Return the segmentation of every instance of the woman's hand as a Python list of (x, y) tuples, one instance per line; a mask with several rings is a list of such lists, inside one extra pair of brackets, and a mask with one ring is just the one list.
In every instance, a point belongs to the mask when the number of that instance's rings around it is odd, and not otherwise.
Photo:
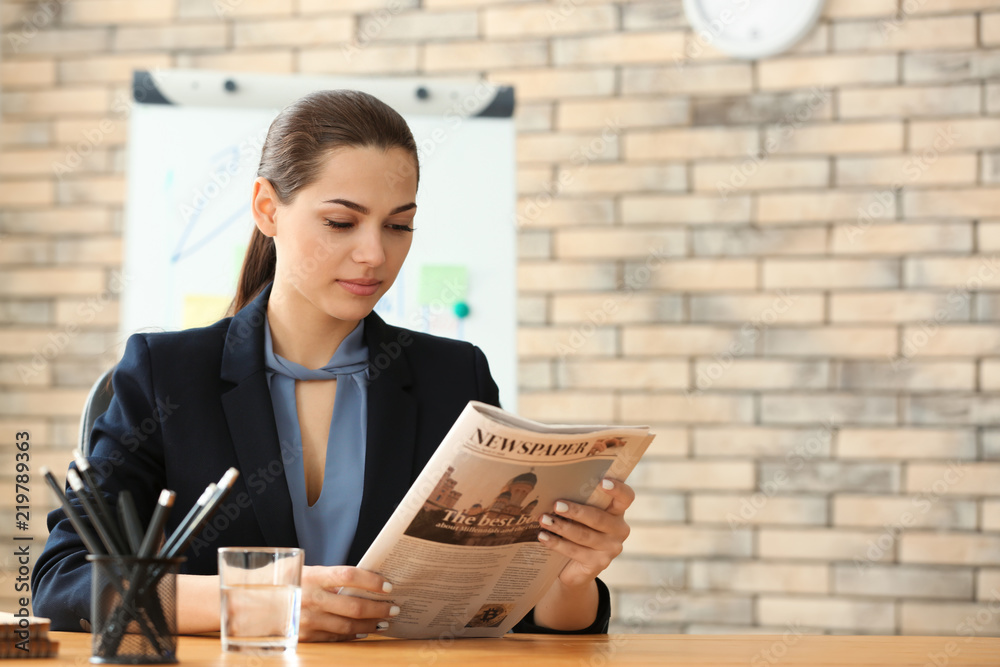
[(304, 566), (302, 573), (302, 598), (299, 637), (301, 641), (342, 641), (355, 639), (369, 633), (387, 629), (389, 618), (398, 614), (400, 609), (390, 603), (337, 594), (342, 586), (377, 593), (391, 592), (391, 584), (380, 575), (351, 566)]

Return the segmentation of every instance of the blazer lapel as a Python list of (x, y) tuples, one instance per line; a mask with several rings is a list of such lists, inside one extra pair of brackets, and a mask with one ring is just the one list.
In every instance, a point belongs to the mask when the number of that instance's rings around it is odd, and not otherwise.
[(221, 378), (236, 385), (222, 395), (222, 403), (232, 439), (241, 474), (236, 487), (243, 483), (267, 546), (294, 546), (298, 544), (291, 508), (291, 499), (283, 468), (284, 464), (264, 366), (264, 319), (271, 285), (233, 317), (228, 330), (222, 359)]
[(416, 451), (417, 404), (410, 390), (412, 380), (407, 357), (407, 338), (400, 340), (393, 334), (402, 330), (389, 326), (374, 312), (365, 319), (365, 333), (368, 347), (371, 380), (368, 387), (367, 418), (367, 437), (363, 492), (358, 527), (348, 555), (348, 563), (353, 565), (358, 562), (391, 515), (399, 501), (411, 485)]

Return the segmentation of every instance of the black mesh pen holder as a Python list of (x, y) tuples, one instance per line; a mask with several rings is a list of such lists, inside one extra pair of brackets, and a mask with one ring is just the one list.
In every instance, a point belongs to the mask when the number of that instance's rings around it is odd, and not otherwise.
[(106, 664), (135, 664), (176, 663), (177, 631), (176, 580), (180, 565), (185, 559), (142, 558), (131, 556), (90, 555), (86, 557), (92, 564), (92, 596), (91, 605), (92, 651), (91, 662)]

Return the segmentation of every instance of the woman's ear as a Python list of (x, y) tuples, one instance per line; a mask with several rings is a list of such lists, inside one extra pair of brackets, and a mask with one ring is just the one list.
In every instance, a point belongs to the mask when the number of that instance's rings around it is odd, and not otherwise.
[(251, 210), (255, 224), (264, 236), (273, 237), (277, 235), (276, 215), (278, 199), (273, 187), (268, 179), (259, 176), (254, 180), (252, 192)]

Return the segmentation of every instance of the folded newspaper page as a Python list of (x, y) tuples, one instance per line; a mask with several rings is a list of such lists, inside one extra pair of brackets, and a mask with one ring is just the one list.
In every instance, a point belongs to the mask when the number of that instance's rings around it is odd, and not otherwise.
[(598, 486), (604, 476), (624, 481), (654, 437), (646, 427), (578, 426), (547, 425), (524, 419), (484, 403), (470, 401), (357, 567), (379, 573), (393, 583), (393, 592), (384, 596), (346, 588), (342, 593), (395, 602), (403, 611), (391, 621), (387, 636), (411, 638), (493, 637), (502, 636), (529, 612), (557, 577), (569, 559), (549, 550), (537, 541), (540, 515), (552, 511), (555, 501), (563, 499), (607, 508), (611, 498)]

